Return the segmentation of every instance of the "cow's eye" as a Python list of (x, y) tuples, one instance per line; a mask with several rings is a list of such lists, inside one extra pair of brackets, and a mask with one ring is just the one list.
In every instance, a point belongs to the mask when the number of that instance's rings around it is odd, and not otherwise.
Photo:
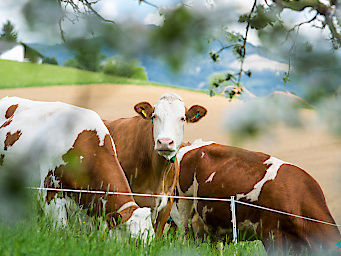
[(184, 122), (186, 119), (185, 117), (181, 117), (181, 119), (180, 120)]

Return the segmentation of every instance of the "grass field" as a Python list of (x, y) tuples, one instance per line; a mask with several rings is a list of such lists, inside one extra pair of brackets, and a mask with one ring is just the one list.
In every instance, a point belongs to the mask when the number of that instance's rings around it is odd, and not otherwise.
[(208, 241), (204, 242), (185, 237), (181, 231), (177, 235), (169, 234), (161, 238), (157, 238), (148, 244), (144, 244), (141, 240), (129, 240), (107, 232), (96, 228), (91, 228), (91, 220), (85, 221), (81, 212), (75, 211), (70, 217), (69, 224), (65, 227), (55, 227), (51, 219), (43, 214), (37, 205), (27, 218), (14, 225), (5, 225), (3, 222), (0, 226), (0, 255), (4, 256), (15, 255), (78, 255), (165, 255), (234, 255), (235, 251), (239, 255), (266, 255), (263, 247), (260, 241), (248, 242), (240, 242), (236, 245), (230, 244), (225, 245), (212, 243)]
[(97, 83), (133, 84), (143, 85), (146, 84), (150, 84), (150, 82), (145, 81), (107, 75), (100, 73), (91, 72), (72, 68), (54, 65), (44, 64), (23, 63), (12, 61), (0, 60), (0, 89), (7, 88), (15, 88), (43, 86), (56, 85), (88, 84)]

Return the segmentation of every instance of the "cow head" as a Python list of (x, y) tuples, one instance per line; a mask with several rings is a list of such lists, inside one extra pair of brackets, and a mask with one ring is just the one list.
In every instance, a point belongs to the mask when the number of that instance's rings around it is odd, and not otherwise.
[(185, 122), (192, 123), (196, 122), (206, 115), (207, 111), (204, 107), (197, 105), (193, 106), (187, 110), (181, 98), (176, 93), (165, 93), (154, 107), (147, 102), (142, 102), (135, 105), (134, 110), (145, 119), (150, 119), (153, 123), (154, 148), (158, 151), (158, 154), (169, 160), (175, 156), (180, 146), (183, 139), (184, 124)]
[(144, 240), (145, 242), (150, 241), (153, 237), (154, 239), (154, 231), (151, 218), (151, 209), (149, 208), (143, 207), (145, 208), (139, 208), (137, 209), (133, 212), (131, 217), (124, 223), (126, 227), (129, 232), (131, 237), (136, 238), (140, 238)]

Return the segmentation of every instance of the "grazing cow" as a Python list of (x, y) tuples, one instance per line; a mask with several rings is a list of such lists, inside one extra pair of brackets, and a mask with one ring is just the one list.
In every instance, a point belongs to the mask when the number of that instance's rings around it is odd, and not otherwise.
[[(37, 184), (40, 179), (40, 186), (56, 188), (100, 190), (107, 191), (131, 192), (128, 182), (117, 159), (114, 143), (106, 127), (98, 115), (93, 111), (59, 102), (45, 102), (33, 101), (16, 97), (7, 97), (0, 100), (0, 138), (1, 172), (19, 169), (24, 176), (36, 177)], [(67, 221), (67, 208), (72, 198), (84, 208), (88, 209), (90, 214), (101, 214), (105, 211), (107, 219), (111, 222), (119, 214), (130, 235), (134, 237), (141, 236), (146, 239), (155, 235), (151, 221), (151, 208), (139, 208), (135, 202), (132, 196), (124, 196), (96, 194), (68, 194), (64, 196), (50, 192), (46, 196), (46, 211), (53, 210), (58, 222), (65, 225)]]
[[(323, 193), (319, 185), (310, 175), (300, 168), (263, 153), (250, 151), (243, 149), (197, 140), (191, 145), (180, 148), (177, 157), (180, 168), (180, 172), (177, 190), (181, 196), (191, 196), (221, 198), (229, 198), (234, 195), (239, 200), (278, 210), (312, 218), (335, 224), (327, 206)], [(246, 235), (251, 233), (261, 239), (266, 249), (271, 248), (272, 243), (281, 249), (287, 249), (287, 245), (291, 246), (295, 251), (307, 246), (315, 249), (321, 247), (336, 248), (336, 243), (340, 241), (340, 234), (337, 227), (271, 212), (236, 203), (237, 222), (240, 233)], [(220, 239), (231, 233), (231, 213), (229, 203), (208, 201), (176, 200), (172, 209), (171, 216), (177, 225), (187, 226), (191, 219), (193, 231), (198, 237), (208, 233), (213, 239)]]
[[(146, 193), (172, 195), (178, 179), (178, 167), (174, 163), (176, 154), (181, 144), (185, 122), (193, 123), (198, 121), (205, 115), (207, 111), (203, 106), (195, 105), (186, 111), (184, 103), (180, 97), (173, 93), (165, 93), (154, 107), (147, 102), (142, 102), (135, 105), (134, 109), (141, 116), (137, 116), (130, 118), (124, 118), (114, 121), (105, 121), (111, 135), (115, 142), (118, 158), (129, 181), (132, 191), (138, 193)], [(163, 198), (162, 200), (151, 198), (137, 196), (135, 199), (139, 206), (152, 207), (152, 214), (155, 225), (155, 229), (158, 233), (162, 233), (164, 226), (168, 219), (173, 202), (172, 199)]]

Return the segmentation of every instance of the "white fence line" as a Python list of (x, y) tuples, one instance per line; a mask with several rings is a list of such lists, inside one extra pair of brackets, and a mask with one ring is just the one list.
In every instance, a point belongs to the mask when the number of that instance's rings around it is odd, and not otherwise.
[(224, 202), (231, 202), (230, 205), (232, 215), (232, 219), (231, 221), (233, 225), (233, 242), (237, 242), (237, 229), (236, 218), (235, 203), (273, 212), (289, 216), (303, 219), (319, 223), (333, 226), (337, 227), (341, 227), (341, 225), (339, 225), (311, 218), (290, 213), (270, 208), (240, 201), (234, 199), (234, 196), (231, 196), (230, 199), (222, 198), (196, 197), (178, 196), (162, 195), (141, 193), (116, 192), (104, 191), (89, 190), (75, 189), (65, 189), (51, 188), (31, 187), (27, 187), (30, 189), (44, 191), (66, 192), (77, 193), (103, 194), (110, 195), (118, 195), (139, 196), (144, 197), (167, 198), (193, 200), (215, 201)]
[(341, 227), (341, 225), (339, 225), (332, 223), (327, 222), (315, 219), (307, 217), (294, 214), (282, 211), (257, 205), (248, 203), (241, 201), (237, 201), (237, 200), (234, 202), (241, 204), (248, 206), (249, 206), (265, 210), (281, 214), (286, 215), (303, 219), (311, 221), (320, 223), (337, 227)]

